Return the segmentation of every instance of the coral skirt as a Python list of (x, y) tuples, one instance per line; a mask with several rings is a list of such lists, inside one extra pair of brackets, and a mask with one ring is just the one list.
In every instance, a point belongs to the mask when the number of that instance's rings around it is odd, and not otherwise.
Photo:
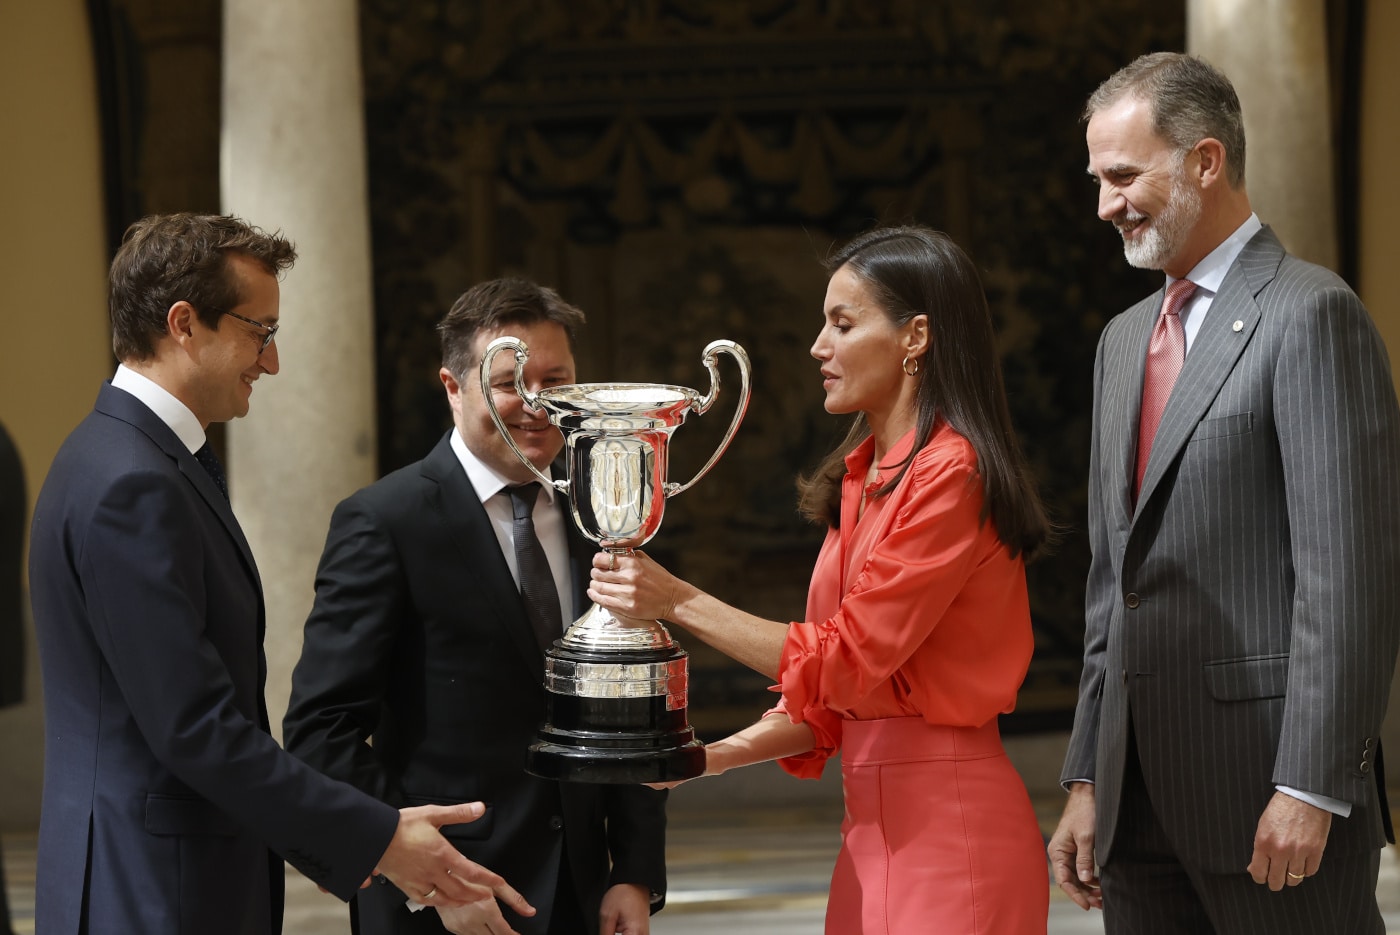
[(1049, 880), (1043, 840), (1024, 785), (1004, 752), (995, 720), (979, 728), (934, 727), (918, 717), (844, 721), (842, 751), (845, 810), (841, 848), (831, 882), (825, 932), (829, 935), (1042, 935), (1047, 931)]

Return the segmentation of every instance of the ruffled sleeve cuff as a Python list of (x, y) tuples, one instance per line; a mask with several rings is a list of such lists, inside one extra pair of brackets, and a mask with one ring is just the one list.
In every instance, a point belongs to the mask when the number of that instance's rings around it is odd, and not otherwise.
[(781, 700), (769, 713), (782, 713), (794, 723), (806, 723), (814, 734), (814, 748), (806, 753), (777, 760), (779, 765), (787, 772), (799, 778), (819, 778), (826, 761), (840, 749), (842, 718), (818, 704), (821, 655), (806, 646), (804, 641), (815, 637), (815, 627), (804, 623), (793, 623), (785, 642), (778, 672), (780, 684), (771, 690), (781, 692)]

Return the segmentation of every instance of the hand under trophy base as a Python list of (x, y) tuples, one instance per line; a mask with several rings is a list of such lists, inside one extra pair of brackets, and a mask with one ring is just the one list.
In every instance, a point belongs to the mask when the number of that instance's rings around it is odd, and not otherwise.
[[(517, 337), (499, 337), (487, 346), (481, 364), (482, 393), (497, 429), (524, 464), (542, 481), (568, 497), (574, 523), (585, 536), (610, 552), (623, 553), (642, 546), (659, 528), (666, 499), (688, 488), (707, 472), (724, 452), (743, 418), (750, 395), (750, 367), (747, 353), (731, 341), (714, 341), (704, 351), (703, 362), (711, 375), (711, 391), (703, 397), (693, 389), (667, 385), (623, 383), (563, 385), (530, 394), (522, 380), (528, 349)], [(526, 771), (546, 779), (601, 783), (663, 783), (693, 778), (704, 772), (705, 754), (687, 719), (688, 657), (660, 622), (627, 618), (594, 605), (545, 654), (546, 719), (528, 753)], [(719, 395), (716, 354), (727, 353), (739, 364), (742, 385), (736, 412), (720, 445), (691, 481), (683, 485), (666, 482), (669, 437), (691, 411), (703, 415)], [(566, 480), (552, 480), (527, 460), (511, 437), (496, 408), (492, 393), (492, 360), (507, 347), (515, 352), (515, 390), (531, 409), (543, 409), (565, 439)]]

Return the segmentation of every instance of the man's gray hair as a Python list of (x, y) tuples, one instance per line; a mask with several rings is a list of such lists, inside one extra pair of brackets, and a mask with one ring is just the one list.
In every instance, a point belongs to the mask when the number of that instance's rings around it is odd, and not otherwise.
[(1142, 100), (1151, 106), (1154, 131), (1184, 154), (1204, 138), (1214, 138), (1223, 145), (1226, 156), (1227, 178), (1232, 188), (1242, 188), (1245, 180), (1245, 136), (1241, 106), (1232, 84), (1224, 74), (1202, 59), (1182, 53), (1160, 52), (1142, 56), (1104, 81), (1089, 98), (1083, 116), (1085, 121), (1129, 96)]

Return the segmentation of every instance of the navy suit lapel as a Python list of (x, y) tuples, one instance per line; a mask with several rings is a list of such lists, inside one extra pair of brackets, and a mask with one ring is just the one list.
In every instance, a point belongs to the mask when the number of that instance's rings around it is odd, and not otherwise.
[(1146, 501), (1187, 442), (1230, 374), (1258, 325), (1261, 313), (1255, 297), (1274, 276), (1284, 254), (1282, 246), (1266, 227), (1251, 239), (1227, 274), (1195, 339), (1164, 411), (1144, 477), (1139, 499), (1139, 507)]
[(246, 570), (260, 591), (261, 586), (254, 557), (228, 502), (209, 475), (170, 428), (143, 403), (130, 394), (104, 383), (95, 406), (96, 411), (130, 424), (145, 435), (167, 456), (172, 459), (177, 467), (219, 519), (238, 548)]
[(543, 676), (543, 659), (530, 626), (521, 597), (498, 545), (496, 533), (486, 512), (451, 445), (450, 434), (445, 436), (422, 463), (422, 476), (429, 481), (426, 509), (431, 521), (443, 522), (457, 547), (456, 554), (441, 557), (460, 569), (463, 613), (470, 613), (472, 605), (484, 605), (484, 615), (501, 626), (538, 682)]

